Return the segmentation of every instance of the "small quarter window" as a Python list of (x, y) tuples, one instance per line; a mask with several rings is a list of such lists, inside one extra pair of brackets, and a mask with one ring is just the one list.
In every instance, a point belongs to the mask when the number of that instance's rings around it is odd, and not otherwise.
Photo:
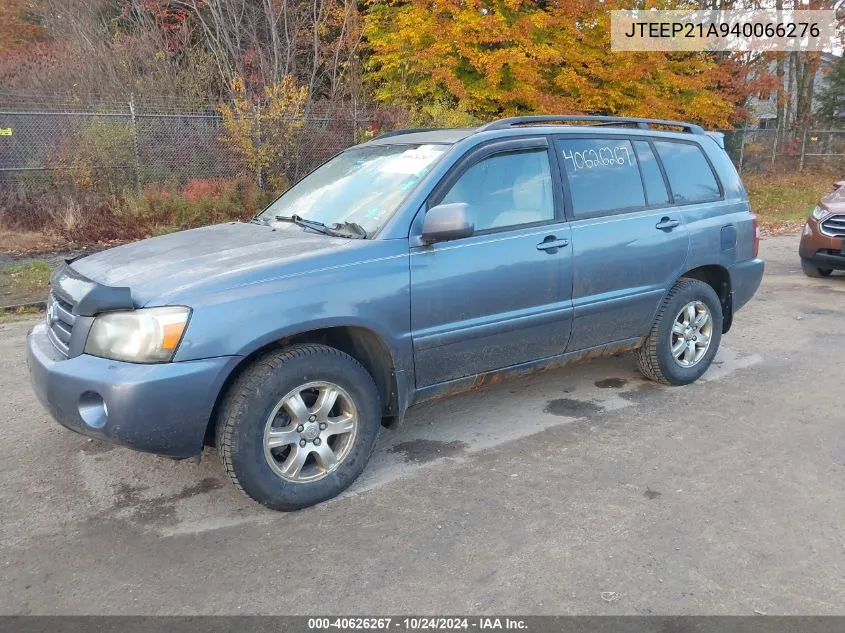
[(710, 201), (720, 199), (721, 194), (717, 180), (708, 162), (699, 146), (692, 143), (677, 142), (655, 141), (654, 145), (664, 167), (674, 199), (675, 203), (689, 203)]
[(645, 206), (644, 190), (631, 141), (620, 139), (564, 139), (559, 141), (560, 154), (568, 180), (574, 216), (582, 216), (629, 209), (639, 209)]

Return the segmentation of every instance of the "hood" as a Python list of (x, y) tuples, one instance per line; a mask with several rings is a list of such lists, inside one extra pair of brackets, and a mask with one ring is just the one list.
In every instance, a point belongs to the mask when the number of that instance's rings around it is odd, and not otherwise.
[(834, 213), (845, 213), (845, 187), (843, 181), (839, 181), (834, 184), (835, 189), (820, 200), (820, 205)]
[(141, 306), (162, 295), (173, 296), (201, 285), (230, 286), (250, 280), (250, 274), (283, 264), (288, 265), (306, 261), (318, 255), (345, 249), (353, 240), (314, 233), (293, 225), (264, 226), (259, 224), (238, 222), (216, 225), (164, 235), (117, 247), (73, 261), (71, 266), (83, 276), (107, 286), (130, 287), (134, 304)]

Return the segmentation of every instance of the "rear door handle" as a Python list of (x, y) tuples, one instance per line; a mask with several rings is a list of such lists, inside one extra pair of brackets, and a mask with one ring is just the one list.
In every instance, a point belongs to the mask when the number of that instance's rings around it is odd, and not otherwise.
[(568, 246), (569, 243), (567, 239), (558, 239), (553, 235), (546, 237), (542, 242), (537, 245), (537, 249), (545, 251), (551, 254), (555, 252), (562, 247)]
[(660, 222), (655, 225), (655, 228), (662, 230), (669, 231), (681, 225), (679, 220), (672, 219), (668, 217), (662, 217)]

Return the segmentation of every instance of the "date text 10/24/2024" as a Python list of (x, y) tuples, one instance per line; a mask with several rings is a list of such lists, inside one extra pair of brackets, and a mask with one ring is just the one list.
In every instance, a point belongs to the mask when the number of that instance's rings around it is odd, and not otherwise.
[(503, 617), (478, 617), (474, 618), (460, 617), (403, 617), (399, 618), (383, 617), (353, 617), (347, 618), (339, 617), (327, 618), (309, 618), (307, 625), (309, 630), (386, 630), (391, 629), (414, 630), (527, 630), (527, 624), (523, 619)]

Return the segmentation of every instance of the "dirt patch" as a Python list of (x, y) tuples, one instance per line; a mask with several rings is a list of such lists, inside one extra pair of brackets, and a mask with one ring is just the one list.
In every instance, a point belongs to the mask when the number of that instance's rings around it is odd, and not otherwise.
[(406, 462), (415, 463), (421, 463), (428, 462), (443, 457), (453, 456), (462, 452), (467, 448), (467, 443), (460, 441), (445, 442), (422, 439), (408, 441), (402, 442), (390, 448), (387, 452), (394, 453), (402, 453)]
[(628, 381), (622, 378), (609, 378), (597, 381), (594, 383), (596, 387), (604, 389), (611, 388), (616, 389), (624, 387)]
[(620, 392), (619, 395), (623, 398), (634, 403), (640, 403), (649, 399), (661, 391), (661, 387), (650, 381), (641, 384), (636, 388), (628, 391)]
[(802, 310), (803, 314), (807, 315), (822, 316), (835, 316), (840, 317), (845, 316), (845, 311), (841, 310), (821, 308), (807, 308)]
[(117, 448), (117, 446), (108, 442), (103, 441), (92, 438), (89, 438), (81, 445), (80, 450), (87, 454), (99, 454), (109, 452)]
[(602, 412), (605, 408), (591, 401), (585, 401), (567, 398), (562, 398), (549, 401), (544, 409), (545, 412), (553, 415), (577, 418), (578, 417), (584, 417)]
[(186, 499), (211, 492), (224, 486), (223, 482), (213, 477), (208, 477), (186, 487), (178, 493), (147, 499), (140, 496), (148, 489), (143, 486), (134, 486), (124, 483), (116, 486), (116, 498), (114, 510), (129, 510), (134, 520), (142, 524), (150, 524), (159, 523), (175, 517), (177, 502)]

